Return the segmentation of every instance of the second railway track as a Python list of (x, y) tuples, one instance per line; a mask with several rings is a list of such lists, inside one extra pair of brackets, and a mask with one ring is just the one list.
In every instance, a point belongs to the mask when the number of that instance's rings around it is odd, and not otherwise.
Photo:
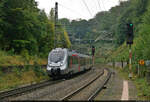
[[(91, 100), (95, 100), (94, 99), (97, 95), (103, 88), (106, 83), (107, 85), (107, 83), (111, 76), (111, 74), (110, 70), (106, 68), (107, 69), (104, 69), (102, 73), (101, 73), (95, 77), (88, 83), (82, 86), (76, 90), (70, 93), (61, 99), (59, 100), (89, 100), (87, 101)], [(91, 90), (91, 86), (92, 87), (96, 86), (93, 84), (97, 84), (98, 80), (99, 82), (100, 80), (101, 84), (97, 86), (100, 86), (98, 87), (93, 91), (92, 90), (92, 94), (88, 93), (87, 90)], [(101, 78), (104, 77), (106, 78)]]
[(44, 81), (39, 83), (26, 86), (18, 88), (3, 92), (0, 93), (0, 100), (3, 99), (13, 96), (14, 96), (25, 93), (26, 92), (32, 91), (37, 89), (40, 88), (44, 87), (49, 85), (56, 84), (62, 81), (62, 80), (53, 81), (49, 80), (50, 81)]
[[(18, 90), (18, 88), (15, 92), (15, 90), (7, 91), (9, 92), (0, 93), (0, 99), (13, 100), (61, 100), (93, 100), (96, 95), (95, 93), (97, 89), (98, 90), (97, 93), (99, 92), (99, 88), (104, 86), (102, 84), (106, 84), (110, 76), (107, 74), (111, 74), (110, 73), (108, 69), (103, 70), (103, 68), (96, 68), (96, 69), (88, 71), (87, 73), (83, 74), (80, 76), (75, 78), (60, 82), (56, 81), (51, 81), (44, 83), (46, 85), (42, 85), (42, 82), (41, 85), (33, 85), (33, 87), (30, 86), (30, 89), (29, 87), (25, 87), (23, 90), (22, 88)], [(88, 97), (84, 97), (84, 99), (82, 95), (85, 95), (82, 93), (88, 93)], [(74, 90), (75, 90), (78, 89), (78, 91), (73, 94)], [(81, 93), (82, 98), (79, 98), (76, 96), (80, 96)], [(91, 88), (95, 88), (95, 90), (91, 90)], [(71, 97), (70, 97), (69, 93), (72, 93)], [(101, 87), (97, 87), (98, 84), (99, 86)], [(80, 87), (81, 89), (78, 88)], [(97, 83), (98, 81), (99, 83)], [(99, 84), (100, 83), (101, 83), (100, 85)], [(82, 86), (83, 85), (85, 86)], [(68, 96), (65, 96), (66, 95)], [(62, 98), (63, 97), (65, 98)]]

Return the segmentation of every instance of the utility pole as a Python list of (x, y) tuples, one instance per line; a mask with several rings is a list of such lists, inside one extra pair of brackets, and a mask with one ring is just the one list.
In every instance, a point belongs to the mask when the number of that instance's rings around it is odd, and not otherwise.
[(54, 36), (54, 48), (56, 48), (57, 43), (56, 32), (57, 28), (55, 27), (57, 27), (58, 19), (58, 2), (56, 2), (55, 5), (55, 23)]

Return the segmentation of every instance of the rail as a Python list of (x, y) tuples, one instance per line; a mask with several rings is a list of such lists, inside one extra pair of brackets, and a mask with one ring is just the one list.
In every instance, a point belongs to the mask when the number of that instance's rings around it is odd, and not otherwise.
[(88, 86), (90, 85), (100, 77), (104, 74), (104, 69), (101, 73), (88, 83), (82, 86), (76, 90), (70, 93), (61, 99), (59, 100), (68, 100), (69, 99), (76, 94), (77, 94), (87, 87)]
[(97, 96), (107, 83), (111, 77), (111, 71), (107, 68), (108, 73), (106, 78), (102, 84), (95, 92), (96, 93), (94, 93), (89, 97), (88, 101), (95, 100), (93, 99)]
[(17, 95), (23, 93), (34, 90), (40, 88), (50, 85), (56, 84), (64, 80), (58, 80), (54, 81), (48, 80), (49, 81), (45, 81), (35, 84), (29, 85), (22, 87), (14, 89), (7, 91), (1, 92), (0, 95), (0, 100), (5, 98)]

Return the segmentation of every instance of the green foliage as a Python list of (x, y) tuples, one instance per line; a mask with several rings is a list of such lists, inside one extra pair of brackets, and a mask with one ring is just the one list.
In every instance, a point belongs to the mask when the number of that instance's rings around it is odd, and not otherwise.
[[(121, 16), (118, 21), (118, 23), (123, 22), (125, 22), (125, 23), (131, 21), (134, 25), (134, 42), (132, 46), (132, 71), (136, 79), (135, 82), (137, 86), (138, 92), (138, 96), (141, 98), (139, 99), (149, 100), (150, 98), (150, 88), (148, 83), (147, 82), (146, 78), (147, 70), (148, 68), (145, 66), (139, 66), (139, 74), (138, 71), (138, 64), (139, 60), (143, 59), (145, 61), (150, 59), (150, 28), (150, 1), (146, 0), (130, 0), (130, 4), (128, 7)], [(114, 52), (111, 57), (115, 59), (117, 59), (117, 61), (120, 61), (120, 59), (124, 59), (126, 62), (129, 56), (129, 47), (126, 46), (125, 39), (123, 40), (123, 44), (115, 51)], [(128, 65), (127, 68), (123, 68), (126, 69), (124, 72), (129, 72)], [(119, 27), (118, 26), (118, 30), (120, 30), (123, 28)], [(116, 36), (119, 36), (119, 34), (120, 33), (116, 33)], [(121, 37), (117, 37), (119, 38)]]
[(0, 66), (0, 77), (1, 77), (5, 74), (2, 72), (2, 68)]
[(25, 66), (22, 71), (25, 72), (29, 71), (31, 68), (30, 66)]
[[(146, 60), (150, 58), (149, 54), (150, 50), (150, 40), (149, 42), (150, 34), (150, 21), (149, 17), (150, 7), (150, 2), (146, 0), (131, 0), (130, 3), (131, 3), (121, 16), (119, 20), (119, 22), (123, 22), (134, 21), (132, 22), (134, 25), (134, 42), (132, 48), (132, 53), (133, 57), (132, 59), (133, 63), (137, 63), (140, 59), (142, 59)], [(125, 42), (124, 42), (122, 46), (118, 48), (117, 53), (112, 55), (115, 56), (116, 59), (128, 59), (129, 54), (128, 50), (129, 51), (128, 47), (124, 47), (126, 46)], [(121, 41), (125, 41), (126, 36), (121, 38), (119, 37), (119, 39), (124, 39), (124, 40)], [(119, 27), (118, 30), (120, 30), (123, 28)], [(116, 33), (118, 37), (120, 35), (117, 33)], [(126, 24), (120, 23), (124, 25)]]
[(140, 99), (145, 100), (149, 100), (150, 98), (150, 87), (147, 82), (145, 78), (139, 78), (141, 79), (137, 79), (135, 80), (136, 86), (139, 92), (138, 93), (139, 98), (140, 96)]
[(46, 76), (47, 75), (43, 68), (41, 67), (35, 62), (34, 64), (34, 68), (33, 69), (35, 73), (36, 76), (38, 77), (42, 76)]
[(43, 70), (44, 69), (38, 66), (37, 66), (33, 68), (35, 69), (34, 70), (35, 74), (37, 77), (44, 76), (46, 75), (46, 72)]
[(14, 74), (15, 73), (18, 78), (21, 77), (22, 73), (21, 69), (20, 69), (16, 67), (14, 68), (13, 69)]
[(29, 50), (24, 49), (21, 51), (21, 55), (24, 59), (25, 58), (26, 61), (29, 61), (30, 58), (28, 57), (30, 57), (28, 51)]
[[(28, 54), (31, 55), (37, 55), (40, 53), (42, 56), (47, 57), (47, 55), (54, 47), (54, 23), (54, 10), (52, 9), (50, 13), (49, 18), (46, 14), (44, 10), (39, 10), (37, 7), (37, 2), (34, 1), (36, 0), (1, 0), (0, 7), (0, 49), (8, 51), (12, 54), (14, 53), (16, 54), (20, 54), (22, 53), (24, 49), (28, 50)], [(67, 32), (65, 35), (65, 44), (59, 44), (62, 45), (67, 45), (67, 47), (70, 46), (68, 42), (69, 42), (69, 38)], [(61, 28), (62, 30), (62, 25)]]

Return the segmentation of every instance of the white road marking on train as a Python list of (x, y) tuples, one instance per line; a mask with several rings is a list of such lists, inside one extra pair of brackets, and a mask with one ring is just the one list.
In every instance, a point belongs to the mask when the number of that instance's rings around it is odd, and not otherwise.
[(128, 100), (129, 98), (128, 83), (128, 81), (123, 81), (123, 88), (121, 100)]

